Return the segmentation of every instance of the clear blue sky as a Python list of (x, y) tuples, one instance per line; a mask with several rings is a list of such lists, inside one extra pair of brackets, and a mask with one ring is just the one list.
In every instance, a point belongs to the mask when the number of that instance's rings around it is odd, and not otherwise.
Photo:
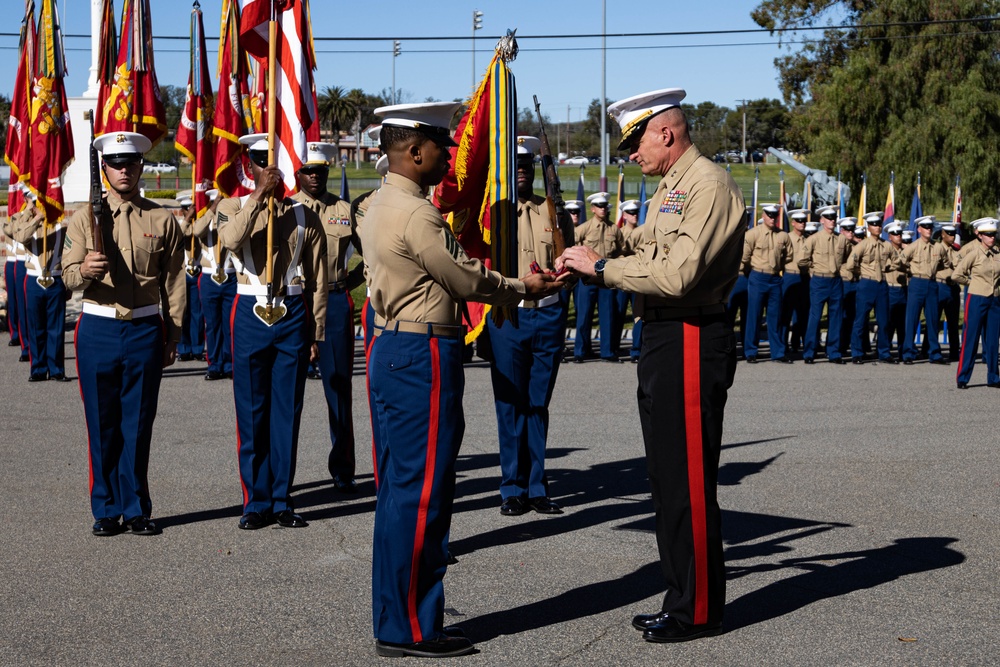
[[(485, 14), (476, 41), (476, 76), (481, 78), (497, 37), (510, 28), (517, 28), (521, 53), (511, 67), (517, 79), (520, 107), (530, 106), (532, 93), (539, 96), (543, 111), (557, 121), (581, 119), (590, 101), (601, 96), (601, 39), (530, 39), (532, 35), (600, 34), (602, 25), (601, 0), (439, 0), (435, 2), (311, 0), (313, 27), (316, 38), (354, 36), (388, 37), (384, 42), (318, 41), (317, 86), (357, 87), (373, 93), (392, 86), (391, 38), (402, 40), (402, 55), (395, 59), (396, 86), (409, 94), (405, 102), (465, 97), (472, 91), (472, 13), (476, 8)], [(685, 87), (690, 103), (708, 101), (735, 108), (738, 99), (780, 98), (773, 59), (784, 52), (767, 32), (746, 34), (613, 38), (607, 40), (607, 97), (613, 101), (655, 88)], [(648, 0), (607, 1), (607, 33), (756, 29), (749, 15), (757, 0), (724, 0), (697, 3)], [(151, 0), (157, 73), (161, 85), (185, 86), (187, 80), (190, 4), (181, 0)], [(67, 94), (78, 97), (87, 89), (90, 40), (67, 35), (89, 34), (90, 0), (59, 0), (69, 67)], [(17, 22), (22, 0), (4, 0), (8, 18), (0, 39), (0, 92), (10, 96), (16, 67)], [(207, 36), (218, 36), (222, 0), (201, 0)], [(453, 36), (466, 38), (458, 41), (418, 41), (405, 39), (417, 36)], [(213, 64), (217, 41), (208, 42)], [(184, 36), (185, 40), (166, 40), (159, 36)], [(120, 13), (123, 0), (115, 0), (115, 11)]]

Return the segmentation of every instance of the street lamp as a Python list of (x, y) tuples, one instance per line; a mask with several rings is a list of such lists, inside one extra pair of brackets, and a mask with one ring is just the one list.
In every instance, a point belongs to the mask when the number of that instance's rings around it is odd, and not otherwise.
[(395, 59), (401, 54), (401, 42), (398, 40), (394, 40), (393, 46), (392, 75), (392, 90), (391, 97), (393, 106), (396, 104), (395, 68)]
[(472, 89), (475, 90), (476, 86), (477, 75), (475, 63), (475, 37), (476, 31), (482, 29), (483, 25), (482, 22), (483, 12), (477, 10), (473, 10), (472, 35)]

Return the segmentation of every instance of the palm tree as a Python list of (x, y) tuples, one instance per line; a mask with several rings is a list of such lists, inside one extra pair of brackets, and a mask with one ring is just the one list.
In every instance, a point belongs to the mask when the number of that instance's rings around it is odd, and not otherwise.
[(328, 125), (332, 142), (336, 147), (338, 158), (340, 153), (340, 131), (352, 122), (356, 113), (355, 103), (345, 93), (344, 89), (338, 85), (333, 87), (326, 87), (318, 98), (319, 113), (321, 121), (325, 119)]
[(361, 156), (362, 152), (361, 141), (361, 133), (363, 129), (361, 123), (362, 119), (362, 115), (365, 109), (368, 96), (364, 92), (362, 89), (356, 88), (349, 91), (346, 96), (347, 100), (354, 106), (354, 115), (351, 128), (355, 136), (356, 156), (356, 168), (360, 167)]

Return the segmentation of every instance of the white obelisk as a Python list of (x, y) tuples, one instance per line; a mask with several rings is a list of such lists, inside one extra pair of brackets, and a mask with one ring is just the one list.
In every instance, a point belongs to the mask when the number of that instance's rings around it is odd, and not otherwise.
[(89, 200), (90, 190), (89, 155), (90, 143), (90, 123), (84, 117), (84, 111), (89, 110), (99, 113), (96, 107), (99, 89), (98, 78), (98, 69), (102, 11), (102, 0), (91, 0), (91, 63), (87, 90), (79, 97), (68, 97), (68, 103), (74, 140), (75, 160), (66, 171), (63, 180), (63, 194), (68, 210), (77, 208)]

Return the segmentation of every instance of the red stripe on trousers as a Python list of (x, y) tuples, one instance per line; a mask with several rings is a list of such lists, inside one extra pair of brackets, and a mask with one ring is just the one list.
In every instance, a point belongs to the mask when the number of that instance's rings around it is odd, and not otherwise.
[[(963, 363), (965, 356), (965, 350), (969, 331), (968, 322), (969, 300), (969, 296), (967, 293), (965, 300), (963, 318), (963, 329), (962, 340), (960, 349), (958, 369), (956, 372), (956, 382), (958, 377), (960, 377), (963, 370)], [(971, 363), (974, 363), (974, 358)]]
[[(85, 400), (83, 394), (83, 384), (80, 380), (79, 360), (80, 356), (78, 344), (79, 327), (82, 319), (82, 313), (78, 318), (74, 331), (74, 343), (75, 363), (81, 400), (85, 404)], [(88, 443), (88, 495), (92, 496), (92, 492), (94, 483), (92, 457), (92, 451), (90, 445), (90, 435), (89, 424), (86, 428)], [(87, 421), (86, 418), (86, 409), (85, 412), (85, 425)]]
[(702, 625), (708, 622), (708, 577), (706, 511), (704, 477), (700, 373), (700, 327), (696, 319), (693, 323), (685, 321), (683, 327), (683, 349), (685, 424), (689, 494), (691, 510), (692, 538), (694, 554), (695, 581), (693, 625)]
[[(240, 436), (238, 409), (236, 415), (237, 466), (238, 470), (238, 475), (243, 496), (243, 504), (244, 510), (247, 506), (249, 501), (249, 494), (239, 469), (241, 441)], [(235, 359), (235, 329), (234, 325), (239, 298), (240, 294), (236, 294), (230, 314), (231, 348), (231, 358)], [(234, 372), (233, 377), (234, 387), (237, 380), (235, 372), (236, 366), (234, 363), (233, 368)], [(237, 395), (234, 389), (234, 400)]]
[[(371, 404), (370, 387), (370, 374), (368, 365), (370, 354), (370, 348), (374, 341), (374, 335), (370, 341), (365, 339), (364, 335), (367, 330), (367, 313), (369, 302), (369, 297), (366, 297), (361, 310), (361, 318), (363, 343), (366, 366), (366, 392), (369, 402), (369, 418), (372, 437), (372, 447), (371, 447), (373, 466), (373, 475), (376, 491), (379, 485), (378, 470), (374, 430), (374, 418)], [(353, 300), (352, 303), (352, 312), (353, 310)]]
[(424, 479), (419, 504), (411, 565), (411, 572), (408, 593), (408, 613), (414, 642), (421, 642), (423, 638), (419, 623), (417, 604), (417, 594), (419, 571), (427, 520), (427, 509), (433, 487), (439, 424), (440, 376), (438, 339), (430, 337), (431, 375), (428, 435)]

